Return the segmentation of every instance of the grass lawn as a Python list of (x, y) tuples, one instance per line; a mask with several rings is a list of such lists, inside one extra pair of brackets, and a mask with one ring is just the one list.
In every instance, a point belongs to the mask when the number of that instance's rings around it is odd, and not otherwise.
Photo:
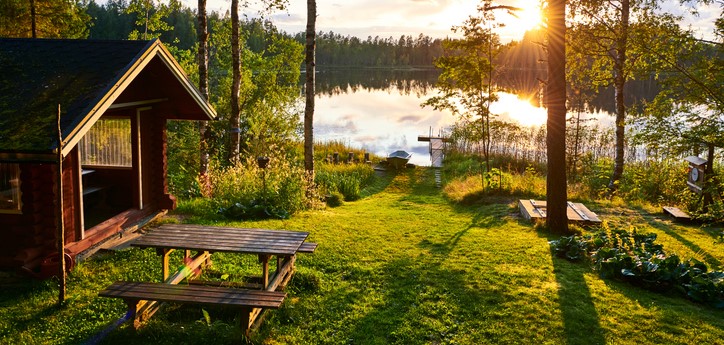
[[(420, 168), (384, 180), (362, 199), (337, 208), (299, 213), (289, 220), (227, 223), (192, 215), (187, 222), (310, 231), (310, 241), (320, 244), (315, 254), (299, 254), (297, 262), (298, 270), (287, 290), (288, 296), (282, 308), (272, 312), (250, 342), (265, 344), (474, 344), (497, 343), (550, 344), (724, 344), (724, 311), (692, 303), (679, 296), (655, 294), (620, 282), (601, 279), (584, 264), (574, 264), (552, 256), (548, 241), (557, 237), (534, 230), (533, 226), (520, 218), (513, 199), (498, 199), (474, 206), (458, 206), (448, 203), (434, 183), (431, 170)], [(115, 280), (160, 281), (159, 259), (153, 250), (132, 249), (97, 256), (79, 265), (69, 277), (68, 302), (62, 309), (55, 306), (57, 292), (52, 282), (31, 282), (7, 277), (0, 293), (0, 343), (16, 344), (29, 343), (77, 344), (87, 342), (125, 314), (123, 301), (96, 297), (98, 292)], [(126, 325), (109, 332), (102, 343), (117, 344), (212, 344), (239, 343), (242, 339), (234, 312), (169, 305), (157, 313), (146, 326), (136, 333)], [(657, 233), (666, 250), (686, 258), (695, 257), (721, 271), (724, 258), (724, 244), (716, 242), (720, 229), (675, 225), (662, 215), (604, 204), (587, 205), (615, 226), (635, 225), (640, 231)], [(257, 269), (256, 258), (214, 254), (214, 267), (205, 275), (210, 279), (238, 280)]]

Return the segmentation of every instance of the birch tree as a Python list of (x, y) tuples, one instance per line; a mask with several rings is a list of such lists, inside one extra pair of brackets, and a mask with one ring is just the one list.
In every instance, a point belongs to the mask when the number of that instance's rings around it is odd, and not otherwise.
[(307, 7), (306, 47), (305, 54), (306, 80), (306, 99), (304, 121), (304, 150), (305, 170), (314, 174), (314, 147), (313, 124), (315, 101), (315, 44), (316, 34), (315, 30), (316, 16), (316, 0), (307, 0)]
[(478, 7), (478, 15), (471, 16), (460, 26), (453, 27), (453, 31), (462, 33), (462, 39), (449, 39), (443, 42), (444, 55), (435, 61), (435, 66), (442, 71), (436, 84), (440, 90), (440, 94), (431, 98), (424, 102), (422, 106), (430, 106), (437, 110), (449, 110), (467, 124), (473, 124), (478, 132), (476, 136), (482, 139), (482, 153), (485, 163), (486, 171), (490, 171), (490, 162), (491, 134), (490, 128), (491, 120), (495, 115), (491, 113), (490, 106), (497, 98), (494, 82), (495, 72), (494, 60), (500, 52), (500, 39), (493, 29), (497, 27), (494, 16), (491, 10), (491, 1), (485, 0)]
[[(199, 90), (206, 101), (209, 101), (208, 78), (208, 27), (206, 10), (207, 0), (198, 0), (197, 17), (198, 22), (197, 35), (199, 40), (197, 56), (198, 62)], [(210, 190), (208, 175), (208, 169), (209, 163), (207, 121), (199, 121), (199, 182), (201, 191), (203, 195), (208, 195)]]
[(232, 30), (231, 35), (232, 71), (231, 104), (231, 112), (229, 118), (229, 135), (230, 139), (228, 160), (232, 163), (238, 161), (240, 150), (240, 101), (239, 97), (240, 93), (241, 73), (240, 39), (239, 30), (240, 25), (239, 18), (239, 0), (231, 0), (231, 26)]

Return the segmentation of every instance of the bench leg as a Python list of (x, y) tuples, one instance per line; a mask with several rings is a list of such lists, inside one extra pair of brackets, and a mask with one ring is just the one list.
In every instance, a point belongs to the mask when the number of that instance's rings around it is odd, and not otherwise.
[(204, 254), (207, 254), (207, 258), (205, 262), (204, 262), (202, 267), (203, 269), (207, 269), (212, 266), (211, 254), (207, 251), (205, 251)]
[(240, 324), (241, 328), (244, 332), (244, 334), (248, 337), (250, 336), (250, 332), (253, 321), (252, 314), (253, 310), (249, 308), (243, 308), (241, 309), (240, 318)]
[(133, 327), (134, 329), (138, 329), (141, 325), (141, 321), (139, 317), (138, 316), (138, 306), (140, 301), (139, 300), (129, 299), (125, 299), (125, 301), (128, 307), (127, 318), (126, 322), (127, 321), (132, 321)]
[(162, 268), (162, 281), (166, 281), (168, 279), (169, 275), (169, 263), (170, 253), (174, 250), (172, 249), (161, 249), (163, 250), (159, 250), (159, 254), (163, 257), (161, 258)]
[(271, 256), (269, 255), (259, 255), (259, 260), (262, 264), (262, 283), (263, 289), (267, 289), (267, 288), (269, 284), (269, 261)]

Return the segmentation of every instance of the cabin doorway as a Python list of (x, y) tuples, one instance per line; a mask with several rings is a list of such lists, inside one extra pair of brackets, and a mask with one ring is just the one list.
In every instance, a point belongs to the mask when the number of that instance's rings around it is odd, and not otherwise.
[(138, 184), (137, 167), (137, 157), (133, 138), (138, 136), (137, 131), (133, 130), (136, 121), (130, 117), (112, 117), (104, 116), (96, 122), (84, 136), (79, 143), (79, 169), (81, 174), (82, 220), (83, 218), (82, 230), (86, 231), (123, 212), (138, 206), (137, 193), (132, 192)]

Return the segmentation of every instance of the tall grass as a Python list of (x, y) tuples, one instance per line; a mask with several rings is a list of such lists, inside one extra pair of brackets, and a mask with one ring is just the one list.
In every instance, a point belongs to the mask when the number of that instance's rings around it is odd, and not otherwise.
[(373, 168), (368, 164), (361, 163), (345, 164), (338, 164), (320, 163), (318, 166), (315, 176), (315, 182), (320, 189), (320, 192), (325, 195), (331, 195), (337, 192), (343, 195), (345, 201), (354, 201), (360, 198), (363, 187), (372, 183), (375, 176)]
[[(597, 200), (615, 198), (624, 202), (654, 205), (666, 205), (683, 207), (709, 221), (724, 221), (724, 207), (720, 198), (716, 198), (706, 214), (701, 212), (701, 197), (689, 190), (686, 184), (687, 172), (687, 163), (676, 159), (633, 161), (627, 163), (616, 193), (612, 196), (608, 187), (613, 167), (613, 161), (608, 158), (597, 158), (593, 155), (588, 154), (581, 157), (581, 165), (577, 167), (575, 176), (569, 176), (568, 191), (569, 199), (582, 200)], [(525, 197), (545, 197), (545, 166), (540, 167), (532, 162), (521, 173), (520, 168), (524, 162), (518, 162), (512, 157), (494, 156), (491, 172), (484, 172), (483, 163), (479, 156), (466, 155), (458, 152), (447, 155), (443, 170), (446, 182), (444, 190), (449, 199), (456, 202), (473, 202), (489, 195), (501, 195)], [(722, 177), (715, 177), (714, 181), (722, 181)], [(507, 166), (499, 162), (508, 162)]]
[[(371, 165), (364, 163), (346, 163), (336, 164), (326, 163), (320, 160), (316, 161), (314, 178), (304, 170), (301, 158), (293, 154), (289, 156), (280, 151), (271, 154), (269, 165), (263, 169), (259, 167), (255, 158), (249, 157), (234, 165), (227, 167), (211, 166), (209, 172), (212, 189), (210, 198), (189, 200), (181, 203), (179, 212), (192, 215), (207, 217), (216, 212), (229, 218), (239, 219), (262, 218), (285, 218), (300, 211), (322, 207), (325, 200), (329, 203), (332, 196), (339, 195), (337, 199), (330, 201), (336, 205), (343, 201), (359, 200), (365, 187), (375, 183), (375, 174)], [(348, 151), (352, 150), (334, 143), (333, 148)]]
[[(346, 162), (348, 158), (348, 154), (352, 152), (355, 162), (363, 162), (365, 153), (369, 153), (365, 149), (355, 148), (350, 146), (342, 140), (328, 140), (330, 141), (316, 142), (314, 146), (314, 157), (316, 163), (330, 161), (334, 154), (338, 153), (340, 162)], [(380, 158), (370, 153), (370, 161), (379, 161)]]

